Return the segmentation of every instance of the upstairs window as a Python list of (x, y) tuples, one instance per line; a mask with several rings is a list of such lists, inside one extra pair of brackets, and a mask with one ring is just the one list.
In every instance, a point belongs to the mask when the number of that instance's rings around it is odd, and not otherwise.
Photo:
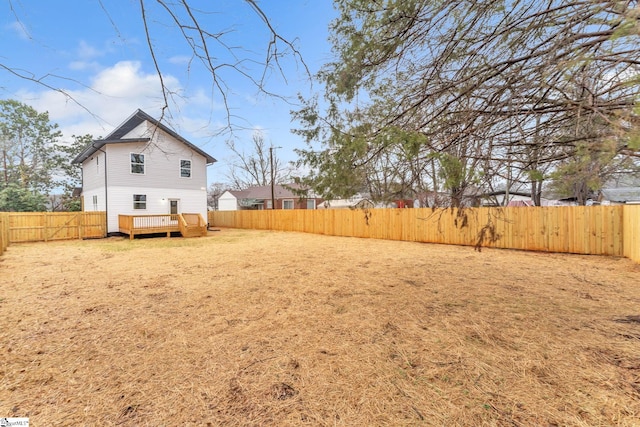
[(145, 155), (143, 154), (138, 154), (132, 153), (130, 154), (131, 164), (131, 173), (134, 174), (145, 174)]
[(133, 206), (134, 210), (145, 210), (146, 208), (146, 195), (140, 195), (134, 194), (133, 197)]
[(180, 160), (180, 177), (185, 178), (190, 178), (191, 176), (191, 160)]

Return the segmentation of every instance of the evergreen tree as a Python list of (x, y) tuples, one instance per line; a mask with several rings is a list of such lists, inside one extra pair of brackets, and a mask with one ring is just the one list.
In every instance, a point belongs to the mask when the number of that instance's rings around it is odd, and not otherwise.
[(56, 184), (54, 177), (56, 166), (55, 145), (57, 140), (61, 135), (57, 125), (50, 122), (48, 112), (40, 113), (26, 104), (13, 100), (0, 100), (0, 188), (6, 188), (13, 184), (18, 187), (39, 194), (47, 194)]

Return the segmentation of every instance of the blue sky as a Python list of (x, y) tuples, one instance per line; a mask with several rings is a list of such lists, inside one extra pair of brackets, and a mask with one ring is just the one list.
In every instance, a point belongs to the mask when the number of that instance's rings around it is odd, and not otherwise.
[[(40, 80), (54, 88), (61, 88), (82, 105), (55, 91), (29, 81), (13, 77), (9, 72), (0, 69), (0, 99), (18, 99), (41, 111), (48, 111), (52, 122), (58, 123), (67, 141), (74, 135), (92, 134), (96, 137), (105, 136), (138, 108), (158, 118), (163, 100), (158, 77), (148, 49), (138, 0), (64, 0), (10, 0), (0, 4), (0, 64)], [(224, 145), (230, 134), (214, 135), (226, 124), (227, 114), (218, 91), (213, 90), (210, 74), (193, 62), (189, 63), (191, 52), (168, 15), (158, 8), (155, 1), (147, 1), (150, 31), (165, 83), (179, 95), (172, 99), (167, 123), (182, 135), (218, 159), (218, 163), (208, 169), (209, 183), (224, 181), (233, 156)], [(290, 131), (293, 126), (289, 112), (296, 107), (283, 100), (261, 95), (255, 86), (237, 72), (222, 69), (221, 76), (226, 84), (225, 92), (234, 118), (236, 145), (250, 151), (253, 129), (262, 130), (268, 144), (280, 147), (276, 152), (282, 163), (296, 159), (293, 148), (304, 148), (304, 142)], [(331, 58), (327, 26), (335, 16), (331, 0), (272, 1), (258, 1), (277, 31), (295, 44), (312, 74)], [(200, 8), (205, 29), (212, 32), (228, 31), (223, 40), (235, 48), (237, 57), (257, 61), (263, 60), (269, 35), (259, 18), (243, 0), (212, 1), (208, 0), (193, 0), (188, 3), (195, 9)], [(290, 56), (281, 61), (286, 80), (273, 70), (267, 77), (267, 89), (295, 102), (297, 92), (307, 96), (321, 88), (311, 85), (302, 65)], [(210, 54), (223, 62), (231, 62), (231, 57), (220, 47)], [(248, 60), (242, 63), (243, 69), (255, 75), (259, 69)]]

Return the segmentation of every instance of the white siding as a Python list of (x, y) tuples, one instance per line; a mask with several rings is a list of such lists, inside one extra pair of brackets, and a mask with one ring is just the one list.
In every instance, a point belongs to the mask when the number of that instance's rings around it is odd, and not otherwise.
[(83, 195), (88, 191), (102, 187), (103, 191), (105, 182), (104, 178), (105, 164), (105, 153), (98, 151), (82, 163), (82, 177)]
[[(179, 142), (167, 139), (159, 146), (153, 143), (117, 143), (107, 145), (109, 174), (108, 179), (108, 186), (138, 186), (162, 188), (174, 188), (198, 190), (206, 187), (206, 158), (192, 151), (185, 145)], [(130, 166), (130, 153), (145, 154), (145, 174), (132, 174)], [(180, 176), (180, 160), (191, 160), (191, 178), (185, 178)]]
[(137, 138), (152, 138), (152, 132), (150, 129), (148, 121), (144, 121), (141, 123), (122, 137), (122, 139)]
[[(88, 212), (99, 211), (105, 211), (106, 207), (104, 186), (100, 187), (89, 190), (84, 190), (82, 194), (84, 206), (84, 211)], [(97, 206), (94, 205), (93, 200), (95, 195), (97, 199)]]
[(233, 211), (238, 210), (237, 203), (237, 198), (232, 194), (228, 191), (226, 191), (218, 198), (218, 210), (223, 211)]
[[(118, 215), (136, 215), (169, 214), (170, 210), (169, 200), (174, 199), (179, 200), (179, 213), (200, 213), (206, 221), (207, 217), (206, 190), (191, 190), (164, 188), (146, 187), (120, 187), (109, 186), (108, 233), (119, 232), (118, 221)], [(133, 208), (133, 194), (141, 194), (146, 195), (146, 209), (142, 210)]]
[[(105, 211), (107, 207), (105, 197), (105, 153), (98, 151), (82, 163), (82, 194), (84, 206), (84, 211), (90, 212), (93, 211)], [(97, 199), (97, 206), (92, 202), (95, 195)]]
[[(107, 144), (102, 148), (106, 153), (99, 151), (83, 163), (83, 194), (85, 211), (94, 211), (93, 196), (98, 196), (98, 210), (106, 210), (108, 218), (108, 233), (119, 232), (118, 221), (118, 214), (135, 215), (170, 214), (170, 199), (179, 200), (179, 213), (198, 213), (207, 219), (206, 174), (206, 158), (192, 150), (186, 145), (159, 129), (149, 126), (149, 122), (144, 122), (126, 134), (123, 138), (153, 138), (149, 143), (118, 142)], [(145, 154), (145, 174), (131, 174), (130, 153)], [(133, 194), (143, 194), (147, 197), (146, 210), (133, 209)], [(185, 178), (180, 176), (180, 160), (191, 160), (191, 177)], [(105, 164), (107, 168), (107, 190), (105, 193)]]

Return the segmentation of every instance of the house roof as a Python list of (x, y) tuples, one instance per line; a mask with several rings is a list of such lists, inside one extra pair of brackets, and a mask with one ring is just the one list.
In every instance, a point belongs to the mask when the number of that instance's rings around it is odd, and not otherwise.
[(318, 209), (330, 208), (334, 209), (349, 208), (362, 208), (385, 207), (383, 206), (376, 206), (373, 202), (368, 199), (364, 198), (352, 198), (348, 199), (339, 199), (327, 200), (322, 203), (318, 206)]
[(83, 162), (97, 151), (101, 149), (104, 145), (116, 143), (149, 142), (151, 138), (123, 138), (123, 136), (145, 121), (149, 121), (153, 125), (165, 132), (184, 144), (197, 153), (205, 157), (207, 164), (212, 164), (217, 160), (166, 126), (143, 111), (138, 109), (123, 123), (115, 129), (103, 139), (99, 140), (95, 140), (84, 148), (84, 150), (73, 159), (72, 163), (79, 164)]
[(605, 200), (618, 203), (640, 203), (640, 187), (628, 187), (624, 188), (620, 188), (602, 189), (601, 192)]
[(480, 197), (487, 198), (489, 197), (510, 195), (511, 196), (532, 197), (530, 192), (514, 191), (509, 191), (508, 194), (506, 190), (499, 190), (497, 191), (490, 192), (479, 194), (477, 195)]
[[(270, 184), (265, 186), (256, 186), (250, 187), (244, 190), (229, 190), (229, 192), (239, 200), (242, 199), (250, 199), (267, 200), (271, 199), (271, 188)], [(290, 184), (286, 186), (276, 184), (274, 187), (274, 195), (276, 199), (291, 198), (297, 198), (300, 197), (289, 188), (300, 188), (295, 184)]]

